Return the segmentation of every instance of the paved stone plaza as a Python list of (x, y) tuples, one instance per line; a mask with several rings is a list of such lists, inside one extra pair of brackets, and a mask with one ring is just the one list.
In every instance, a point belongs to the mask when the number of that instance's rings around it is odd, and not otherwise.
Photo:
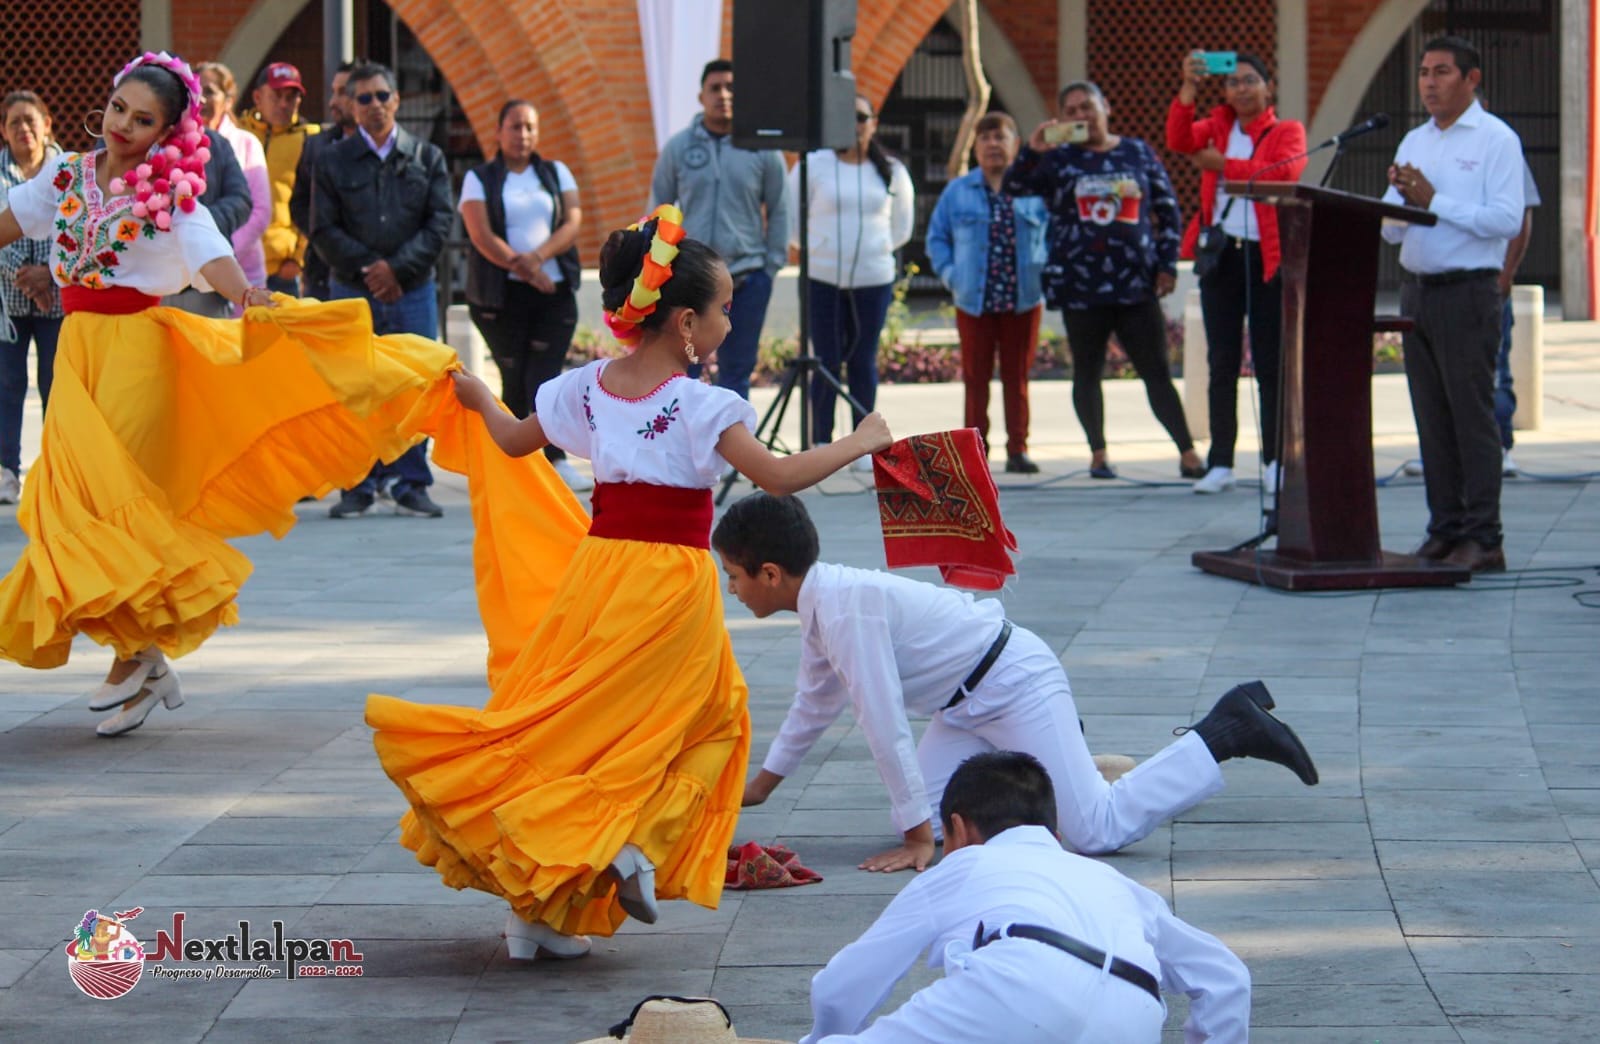
[[(300, 506), (302, 523), (285, 541), (244, 541), (257, 569), (241, 600), (242, 622), (181, 663), (188, 704), (113, 742), (95, 737), (85, 697), (106, 668), (106, 653), (84, 640), (61, 671), (0, 670), (0, 1038), (23, 1041), (75, 1038), (186, 1041), (360, 1040), (569, 1042), (601, 1035), (645, 994), (713, 994), (728, 1004), (743, 1034), (795, 1039), (807, 1029), (809, 976), (865, 926), (907, 878), (857, 872), (858, 859), (891, 843), (883, 794), (861, 735), (843, 719), (771, 801), (743, 818), (737, 838), (789, 843), (826, 881), (794, 890), (726, 895), (717, 911), (670, 903), (656, 927), (627, 926), (581, 962), (512, 964), (498, 935), (505, 907), (487, 896), (449, 891), (394, 842), (402, 798), (378, 769), (361, 711), (367, 692), (471, 705), (482, 702), (484, 647), (472, 592), (470, 523), (461, 479), (443, 474), (436, 492), (446, 518), (328, 520), (328, 501)], [(1005, 517), (1021, 542), (1020, 575), (1004, 596), (1010, 616), (1050, 641), (1067, 665), (1093, 750), (1149, 756), (1235, 682), (1261, 676), (1316, 758), (1323, 782), (1310, 790), (1277, 765), (1228, 762), (1227, 791), (1109, 861), (1170, 899), (1180, 915), (1229, 942), (1253, 972), (1256, 1040), (1289, 1042), (1600, 1041), (1600, 614), (1550, 578), (1573, 576), (1600, 603), (1600, 483), (1507, 482), (1504, 497), (1509, 564), (1556, 571), (1480, 582), (1459, 590), (1294, 597), (1198, 573), (1191, 552), (1230, 545), (1256, 530), (1255, 490), (1202, 499), (1183, 486), (1096, 482), (1069, 476), (1088, 460), (1063, 382), (1033, 389), (1034, 452), (1047, 471), (1032, 487), (1001, 477)], [(132, 926), (148, 949), (182, 910), (189, 938), (220, 938), (246, 918), (259, 936), (280, 919), (289, 938), (355, 940), (363, 977), (174, 982), (149, 975), (126, 998), (96, 1003), (69, 982), (63, 946), (86, 909), (145, 908)], [(1600, 468), (1600, 327), (1550, 323), (1544, 428), (1521, 439), (1516, 456), (1533, 473), (1578, 472)], [(758, 622), (732, 602), (727, 618), (750, 688), (758, 759), (786, 708), (800, 643), (793, 615)], [(839, 476), (808, 497), (828, 558), (868, 567), (883, 562), (873, 501), (856, 475)], [(1111, 457), (1126, 477), (1168, 483), (1177, 469), (1135, 381), (1107, 386)], [(885, 387), (879, 403), (899, 433), (954, 426), (961, 414), (958, 386)], [(1416, 453), (1403, 377), (1374, 379), (1380, 475)], [(1420, 542), (1425, 514), (1420, 479), (1397, 479), (1378, 494), (1385, 545), (1403, 551)], [(10, 563), (24, 546), (9, 508), (0, 509), (0, 561)], [(1184, 999), (1170, 998), (1169, 1039), (1178, 1040)], [(929, 979), (920, 966), (895, 998)], [(1239, 459), (1247, 475), (1257, 460), (1248, 442)]]

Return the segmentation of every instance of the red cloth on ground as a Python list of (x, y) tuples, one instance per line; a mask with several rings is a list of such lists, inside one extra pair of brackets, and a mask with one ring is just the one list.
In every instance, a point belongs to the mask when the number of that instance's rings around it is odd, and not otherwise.
[(999, 510), (998, 492), (988, 467), (987, 456), (977, 430), (969, 428), (903, 438), (872, 458), (888, 567), (937, 566), (945, 583), (977, 590), (998, 590), (1016, 570), (1009, 553), (1018, 549), (1016, 539), (1005, 526)]
[(725, 888), (733, 890), (749, 890), (788, 887), (823, 881), (822, 875), (802, 866), (796, 853), (781, 846), (762, 846), (757, 841), (729, 847)]

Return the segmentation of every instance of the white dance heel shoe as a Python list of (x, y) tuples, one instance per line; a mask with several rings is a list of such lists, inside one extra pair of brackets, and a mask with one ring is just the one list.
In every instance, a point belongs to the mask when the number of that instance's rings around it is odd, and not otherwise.
[(145, 686), (155, 671), (165, 663), (165, 658), (159, 649), (151, 648), (135, 654), (133, 658), (138, 664), (134, 672), (121, 682), (114, 684), (103, 682), (90, 698), (89, 709), (95, 711), (107, 710), (133, 699)]
[(523, 920), (513, 912), (508, 914), (503, 934), (507, 944), (508, 954), (512, 960), (533, 960), (538, 958), (575, 959), (588, 955), (592, 941), (584, 935), (564, 935), (541, 923), (531, 923)]
[(175, 710), (184, 703), (179, 677), (171, 665), (163, 662), (157, 669), (159, 674), (151, 678), (137, 697), (127, 702), (121, 712), (98, 725), (96, 731), (101, 737), (112, 737), (127, 733), (141, 726), (156, 704), (160, 703), (170, 710)]
[(609, 869), (619, 879), (618, 901), (626, 913), (633, 918), (647, 924), (656, 924), (659, 914), (655, 893), (655, 867), (636, 845), (629, 843), (624, 845)]

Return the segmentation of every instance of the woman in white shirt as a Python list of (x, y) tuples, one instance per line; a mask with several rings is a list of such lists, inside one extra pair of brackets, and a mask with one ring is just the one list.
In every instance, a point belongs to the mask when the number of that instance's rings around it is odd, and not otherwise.
[[(538, 113), (531, 103), (514, 99), (502, 107), (498, 124), (498, 157), (466, 174), (458, 207), (472, 244), (468, 260), (467, 296), (471, 318), (489, 347), (501, 375), (503, 401), (519, 419), (533, 411), (538, 387), (561, 373), (577, 322), (576, 290), (580, 269), (576, 241), (582, 218), (576, 182), (566, 165), (540, 157)], [(593, 483), (574, 469), (561, 449), (551, 443), (544, 452), (568, 486), (577, 491), (591, 490)]]
[[(809, 294), (811, 335), (816, 355), (834, 376), (843, 378), (850, 394), (868, 413), (875, 408), (878, 342), (892, 297), (896, 268), (894, 252), (910, 239), (915, 216), (913, 184), (905, 167), (887, 154), (875, 139), (878, 122), (869, 100), (856, 97), (857, 143), (846, 150), (819, 150), (809, 155), (808, 182)], [(836, 395), (832, 385), (820, 376), (812, 377), (812, 417), (814, 441), (824, 444), (832, 440)], [(798, 242), (798, 207), (790, 207), (790, 241)], [(790, 172), (792, 197), (798, 198), (798, 168)], [(870, 471), (870, 462), (864, 459), (855, 466)], [(856, 412), (852, 421), (858, 425), (863, 415)]]

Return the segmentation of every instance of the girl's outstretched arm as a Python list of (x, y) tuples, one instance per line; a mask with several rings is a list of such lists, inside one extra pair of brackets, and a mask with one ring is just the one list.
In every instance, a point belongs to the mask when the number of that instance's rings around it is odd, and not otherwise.
[(524, 419), (518, 419), (500, 405), (493, 393), (483, 381), (465, 370), (453, 370), (454, 390), (463, 406), (481, 414), (491, 437), (504, 453), (512, 457), (522, 457), (543, 448), (549, 441), (535, 415), (531, 414)]
[(884, 450), (894, 442), (888, 426), (881, 414), (875, 412), (865, 417), (857, 429), (839, 441), (787, 456), (773, 455), (744, 425), (736, 425), (723, 432), (716, 447), (723, 459), (765, 491), (775, 495), (795, 493), (814, 485), (858, 458)]

